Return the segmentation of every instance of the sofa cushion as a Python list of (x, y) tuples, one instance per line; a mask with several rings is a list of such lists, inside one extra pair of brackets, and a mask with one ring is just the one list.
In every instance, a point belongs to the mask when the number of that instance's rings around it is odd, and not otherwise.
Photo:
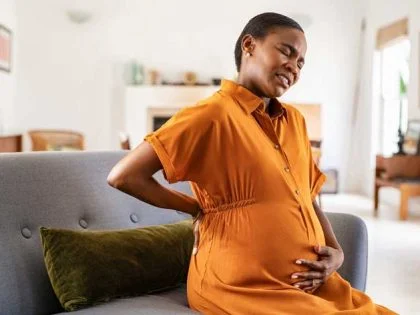
[(119, 297), (130, 297), (174, 287), (186, 280), (193, 242), (192, 223), (190, 219), (178, 223), (125, 230), (91, 231), (77, 231), (73, 230), (41, 228), (41, 236), (44, 252), (44, 259), (52, 286), (64, 310), (71, 311)]
[[(179, 288), (162, 293), (122, 299), (118, 299), (102, 304), (76, 311), (71, 313), (73, 315), (127, 315), (176, 315), (199, 314), (188, 308), (185, 285), (181, 285)], [(59, 315), (69, 314), (64, 312)]]

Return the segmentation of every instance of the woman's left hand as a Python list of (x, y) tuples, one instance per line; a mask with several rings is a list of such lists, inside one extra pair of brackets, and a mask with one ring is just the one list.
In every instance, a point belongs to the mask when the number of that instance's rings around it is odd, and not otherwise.
[(199, 207), (196, 215), (194, 216), (193, 221), (193, 229), (194, 239), (192, 255), (196, 255), (198, 251), (199, 241), (199, 226), (203, 213), (201, 209)]
[(300, 272), (292, 274), (291, 279), (298, 279), (302, 280), (293, 284), (293, 285), (309, 293), (311, 293), (318, 289), (328, 278), (331, 274), (341, 267), (344, 260), (344, 254), (342, 250), (326, 246), (318, 246), (314, 246), (314, 251), (318, 254), (320, 259), (318, 261), (314, 261), (303, 259), (296, 260), (296, 264), (306, 266), (310, 268), (310, 270), (306, 272)]

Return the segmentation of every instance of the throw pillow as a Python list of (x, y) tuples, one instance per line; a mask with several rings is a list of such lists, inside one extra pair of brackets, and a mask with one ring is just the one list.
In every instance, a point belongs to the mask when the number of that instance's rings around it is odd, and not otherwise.
[(61, 304), (66, 311), (71, 311), (119, 297), (130, 297), (175, 287), (186, 280), (193, 243), (192, 221), (188, 220), (177, 223), (126, 230), (94, 231), (81, 231), (61, 229), (54, 229), (42, 227), (40, 228), (45, 263), (52, 286)]

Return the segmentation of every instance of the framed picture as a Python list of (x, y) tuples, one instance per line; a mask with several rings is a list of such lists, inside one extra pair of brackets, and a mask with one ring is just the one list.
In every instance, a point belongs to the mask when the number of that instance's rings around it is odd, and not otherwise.
[(321, 171), (326, 175), (327, 178), (321, 190), (321, 194), (337, 194), (338, 192), (338, 171), (335, 169), (325, 169)]
[(404, 139), (404, 143), (403, 148), (405, 153), (408, 154), (420, 154), (419, 150), (420, 146), (420, 120), (409, 120), (408, 123), (407, 130)]
[(11, 71), (12, 55), (12, 33), (9, 29), (2, 25), (0, 25), (0, 70), (4, 71), (9, 72)]

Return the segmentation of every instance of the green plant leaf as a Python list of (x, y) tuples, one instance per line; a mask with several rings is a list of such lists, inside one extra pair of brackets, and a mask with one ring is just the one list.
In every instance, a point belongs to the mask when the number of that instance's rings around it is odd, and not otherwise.
[(401, 74), (400, 74), (399, 78), (400, 90), (400, 94), (401, 96), (406, 95), (407, 89), (406, 83), (404, 81)]

